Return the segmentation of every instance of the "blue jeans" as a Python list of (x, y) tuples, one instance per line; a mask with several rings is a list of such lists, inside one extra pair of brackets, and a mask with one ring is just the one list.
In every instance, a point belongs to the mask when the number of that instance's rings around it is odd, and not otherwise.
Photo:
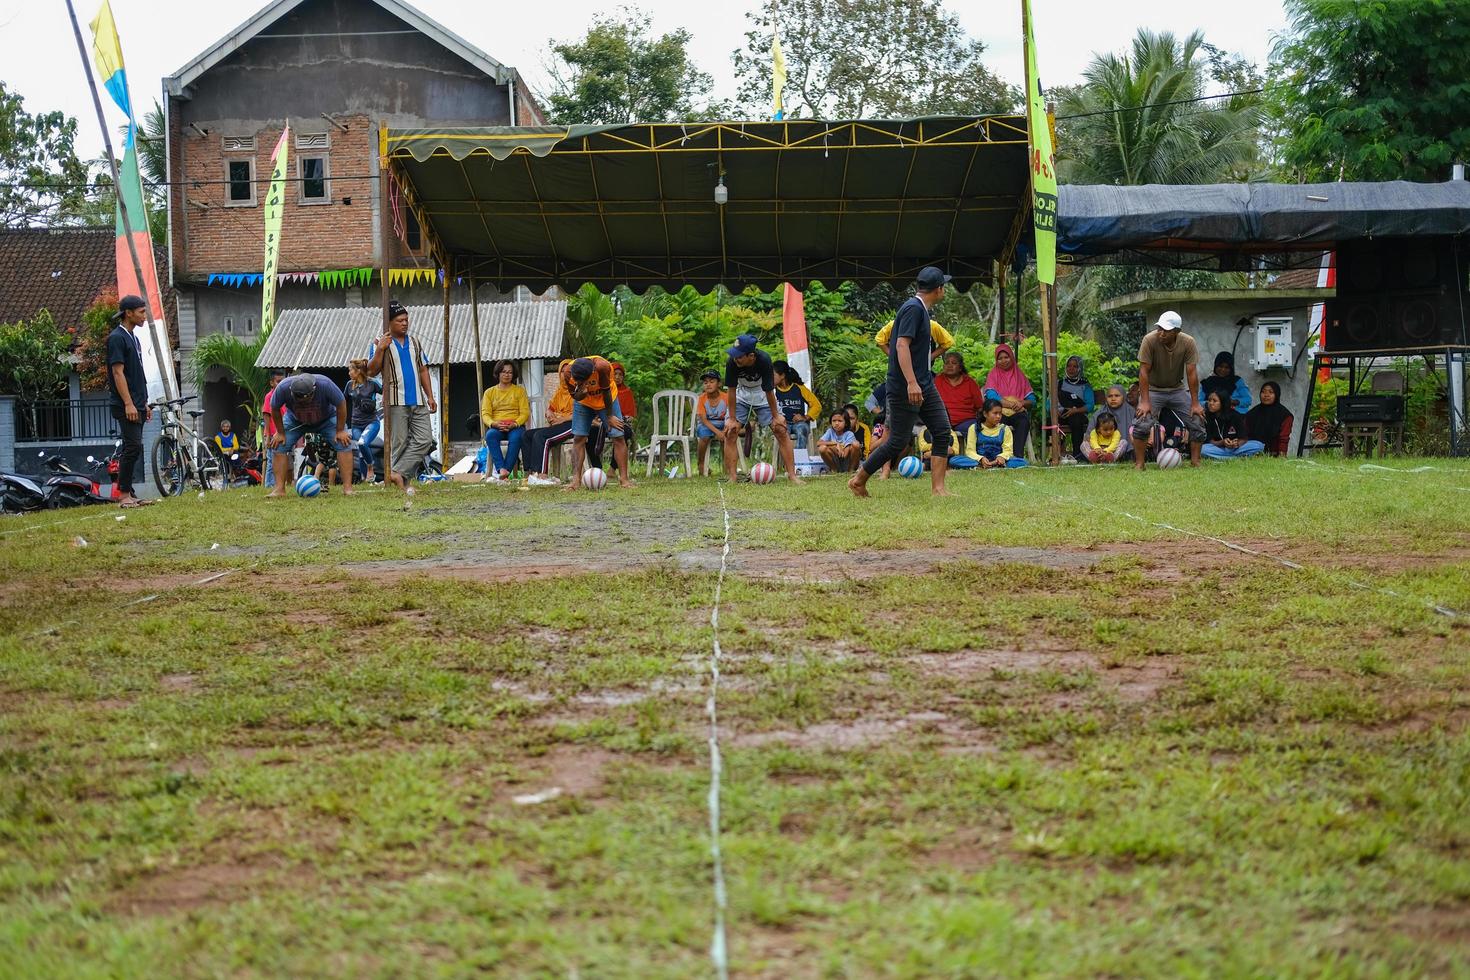
[(350, 435), (358, 450), (355, 455), (356, 461), (354, 471), (354, 478), (359, 479), (364, 477), (368, 469), (377, 467), (376, 455), (373, 450), (371, 444), (376, 437), (381, 428), (381, 420), (375, 420), (366, 426), (354, 426), (349, 429)]
[(1262, 453), (1265, 448), (1264, 444), (1257, 440), (1246, 440), (1239, 447), (1232, 449), (1216, 446), (1210, 443), (1205, 443), (1201, 448), (1201, 457), (1220, 460), (1249, 457)]
[(525, 431), (525, 426), (518, 426), (506, 432), (496, 427), (486, 428), (485, 439), (494, 473), (513, 470), (519, 458), (522, 439)]
[(789, 422), (788, 429), (795, 449), (808, 449), (812, 422)]
[(593, 417), (601, 417), (606, 437), (620, 439), (624, 437), (623, 431), (613, 429), (609, 424), (609, 418), (617, 418), (621, 423), (622, 417), (620, 407), (615, 399), (609, 406), (601, 409), (592, 409), (580, 402), (574, 403), (570, 429), (575, 437), (586, 437), (590, 434)]

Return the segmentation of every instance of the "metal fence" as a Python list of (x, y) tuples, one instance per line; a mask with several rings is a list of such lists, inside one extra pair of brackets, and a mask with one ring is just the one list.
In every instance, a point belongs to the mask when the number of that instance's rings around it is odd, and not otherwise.
[(108, 400), (71, 399), (33, 402), (15, 401), (14, 406), (16, 439), (18, 443), (37, 442), (51, 443), (84, 440), (100, 440), (109, 438), (118, 428), (112, 417)]

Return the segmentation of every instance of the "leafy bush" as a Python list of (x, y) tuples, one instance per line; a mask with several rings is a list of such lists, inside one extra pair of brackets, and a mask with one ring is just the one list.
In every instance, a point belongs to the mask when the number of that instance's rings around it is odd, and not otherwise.
[(69, 367), (67, 360), (71, 345), (71, 337), (57, 326), (51, 314), (44, 310), (30, 320), (9, 324), (0, 324), (0, 394), (13, 395), (23, 401), (33, 401), (64, 396)]

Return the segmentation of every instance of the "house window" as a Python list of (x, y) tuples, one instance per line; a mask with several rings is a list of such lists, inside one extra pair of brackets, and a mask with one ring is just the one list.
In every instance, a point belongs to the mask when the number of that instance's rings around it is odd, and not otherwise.
[(330, 197), (328, 175), (328, 161), (326, 156), (306, 156), (298, 158), (298, 171), (300, 179), (300, 199), (302, 203), (330, 203)]
[(405, 243), (410, 250), (419, 251), (422, 246), (422, 238), (421, 229), (415, 212), (410, 208), (405, 208)]
[(255, 202), (254, 162), (251, 158), (244, 160), (230, 160), (226, 162), (226, 176), (228, 183), (228, 204), (239, 206), (253, 206)]
[(225, 320), (225, 332), (229, 334), (234, 334), (233, 325), (233, 319), (227, 317)]

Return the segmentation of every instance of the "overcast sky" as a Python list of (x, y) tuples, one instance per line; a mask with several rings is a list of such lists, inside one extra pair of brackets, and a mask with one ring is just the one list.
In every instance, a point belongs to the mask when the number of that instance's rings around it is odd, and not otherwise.
[[(1177, 0), (1033, 0), (1043, 84), (1054, 85), (1077, 81), (1094, 51), (1124, 50), (1138, 26), (1184, 33), (1200, 28), (1211, 43), (1264, 65), (1274, 36), (1286, 26), (1281, 0), (1237, 0), (1216, 4), (1181, 3)], [(85, 157), (101, 156), (101, 141), (63, 0), (0, 0), (0, 37), (6, 41), (0, 79), (25, 98), (28, 111), (61, 109), (79, 119), (79, 153)], [(161, 81), (245, 21), (263, 2), (224, 3), (217, 0), (113, 0), (135, 103), (144, 108), (161, 95)], [(517, 67), (537, 91), (546, 85), (547, 41), (573, 39), (582, 34), (596, 13), (614, 8), (604, 0), (558, 0), (477, 4), (457, 0), (409, 0), (413, 5), (501, 62)], [(690, 51), (697, 64), (715, 78), (717, 97), (734, 96), (731, 51), (743, 45), (747, 10), (755, 4), (643, 0), (658, 32), (684, 27), (694, 36)], [(1020, 85), (1023, 71), (1019, 0), (968, 0), (950, 3), (968, 32), (986, 43), (989, 66), (1002, 78)], [(101, 0), (75, 0), (84, 36)]]

